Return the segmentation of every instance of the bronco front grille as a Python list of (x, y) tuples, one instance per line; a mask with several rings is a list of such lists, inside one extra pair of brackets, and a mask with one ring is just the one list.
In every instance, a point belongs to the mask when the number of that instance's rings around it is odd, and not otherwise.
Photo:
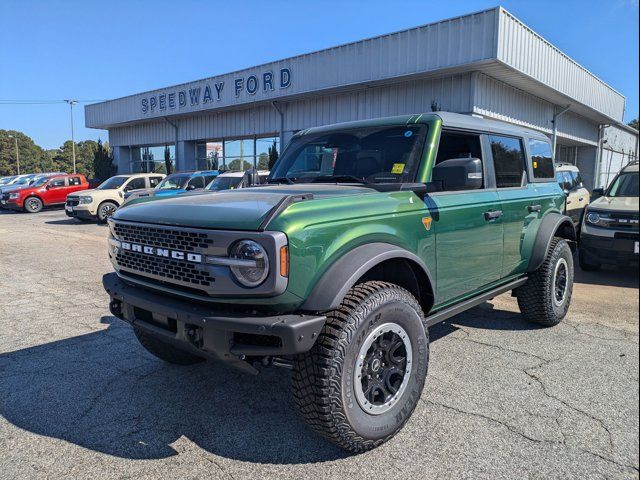
[(69, 206), (78, 206), (79, 204), (79, 197), (72, 197), (68, 196), (67, 198), (66, 205)]
[(159, 257), (155, 257), (136, 252), (126, 251), (120, 250), (116, 255), (116, 261), (121, 268), (166, 279), (173, 282), (177, 281), (195, 285), (199, 285), (209, 287), (215, 280), (213, 276), (207, 271), (199, 270), (195, 264), (178, 260)]
[(190, 252), (195, 252), (209, 247), (214, 243), (207, 233), (203, 232), (186, 231), (177, 229), (117, 223), (115, 223), (113, 229), (117, 238), (122, 241), (141, 244), (150, 246)]

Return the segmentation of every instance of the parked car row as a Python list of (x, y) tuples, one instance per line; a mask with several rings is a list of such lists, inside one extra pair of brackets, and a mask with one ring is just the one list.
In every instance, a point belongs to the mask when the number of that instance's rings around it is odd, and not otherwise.
[(263, 184), (268, 176), (269, 171), (223, 172), (212, 170), (208, 171), (179, 172), (168, 176), (158, 173), (145, 173), (118, 175), (94, 186), (82, 175), (59, 172), (38, 174), (31, 174), (0, 178), (0, 207), (30, 213), (36, 213), (48, 206), (65, 205), (66, 214), (81, 221), (94, 220), (104, 222), (124, 203), (147, 197), (162, 198), (198, 191), (216, 191), (248, 187)]

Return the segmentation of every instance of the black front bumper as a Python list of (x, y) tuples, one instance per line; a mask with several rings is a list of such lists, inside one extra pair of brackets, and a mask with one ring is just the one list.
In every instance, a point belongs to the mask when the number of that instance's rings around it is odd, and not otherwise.
[(585, 258), (592, 263), (622, 266), (639, 266), (639, 255), (634, 253), (635, 243), (639, 241), (639, 236), (637, 233), (625, 232), (620, 232), (614, 237), (607, 237), (582, 233), (580, 237), (580, 249)]
[(72, 218), (80, 218), (90, 220), (94, 220), (98, 218), (96, 216), (91, 214), (88, 210), (74, 210), (70, 213), (65, 207), (65, 211), (66, 215)]
[(289, 314), (272, 316), (250, 315), (239, 315), (231, 311), (224, 311), (218, 306), (190, 302), (126, 283), (114, 273), (103, 275), (103, 285), (111, 298), (110, 308), (113, 314), (147, 333), (176, 347), (204, 357), (212, 357), (231, 364), (244, 370), (252, 371), (253, 367), (243, 361), (247, 357), (280, 356), (297, 354), (311, 350), (326, 320), (326, 316), (318, 315)]

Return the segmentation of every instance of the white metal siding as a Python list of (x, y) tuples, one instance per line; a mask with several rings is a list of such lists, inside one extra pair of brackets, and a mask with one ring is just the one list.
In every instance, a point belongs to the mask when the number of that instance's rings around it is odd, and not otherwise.
[(499, 31), (497, 57), (498, 60), (534, 79), (618, 121), (622, 121), (624, 113), (625, 98), (605, 83), (536, 33), (504, 9), (500, 9)]
[[(538, 130), (550, 135), (552, 131), (552, 122), (554, 105), (546, 101), (483, 74), (477, 74), (477, 80), (474, 96), (474, 112), (485, 116)], [(558, 118), (558, 137), (593, 145), (597, 145), (598, 137), (598, 125), (572, 112), (568, 112)]]
[[(456, 112), (470, 112), (470, 74), (465, 74), (428, 80), (416, 80), (403, 83), (338, 94), (308, 97), (282, 105), (285, 115), (285, 130), (289, 131), (339, 122), (388, 116), (429, 112), (434, 101), (444, 110)], [(277, 134), (280, 128), (279, 116), (270, 104), (252, 108), (209, 114), (192, 115), (171, 121), (179, 125), (179, 140), (198, 140), (260, 135)], [(109, 129), (109, 140), (111, 146), (143, 145), (175, 143), (175, 131), (168, 122), (163, 120)]]

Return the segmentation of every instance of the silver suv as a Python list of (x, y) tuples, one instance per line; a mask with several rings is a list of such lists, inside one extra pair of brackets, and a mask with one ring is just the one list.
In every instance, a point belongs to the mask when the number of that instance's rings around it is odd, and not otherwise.
[(602, 195), (588, 205), (583, 219), (580, 237), (579, 256), (579, 262), (582, 269), (587, 271), (599, 269), (603, 264), (616, 265), (628, 265), (639, 266), (639, 170), (637, 162), (633, 162), (622, 169), (606, 190), (598, 189), (594, 190), (594, 195)]

